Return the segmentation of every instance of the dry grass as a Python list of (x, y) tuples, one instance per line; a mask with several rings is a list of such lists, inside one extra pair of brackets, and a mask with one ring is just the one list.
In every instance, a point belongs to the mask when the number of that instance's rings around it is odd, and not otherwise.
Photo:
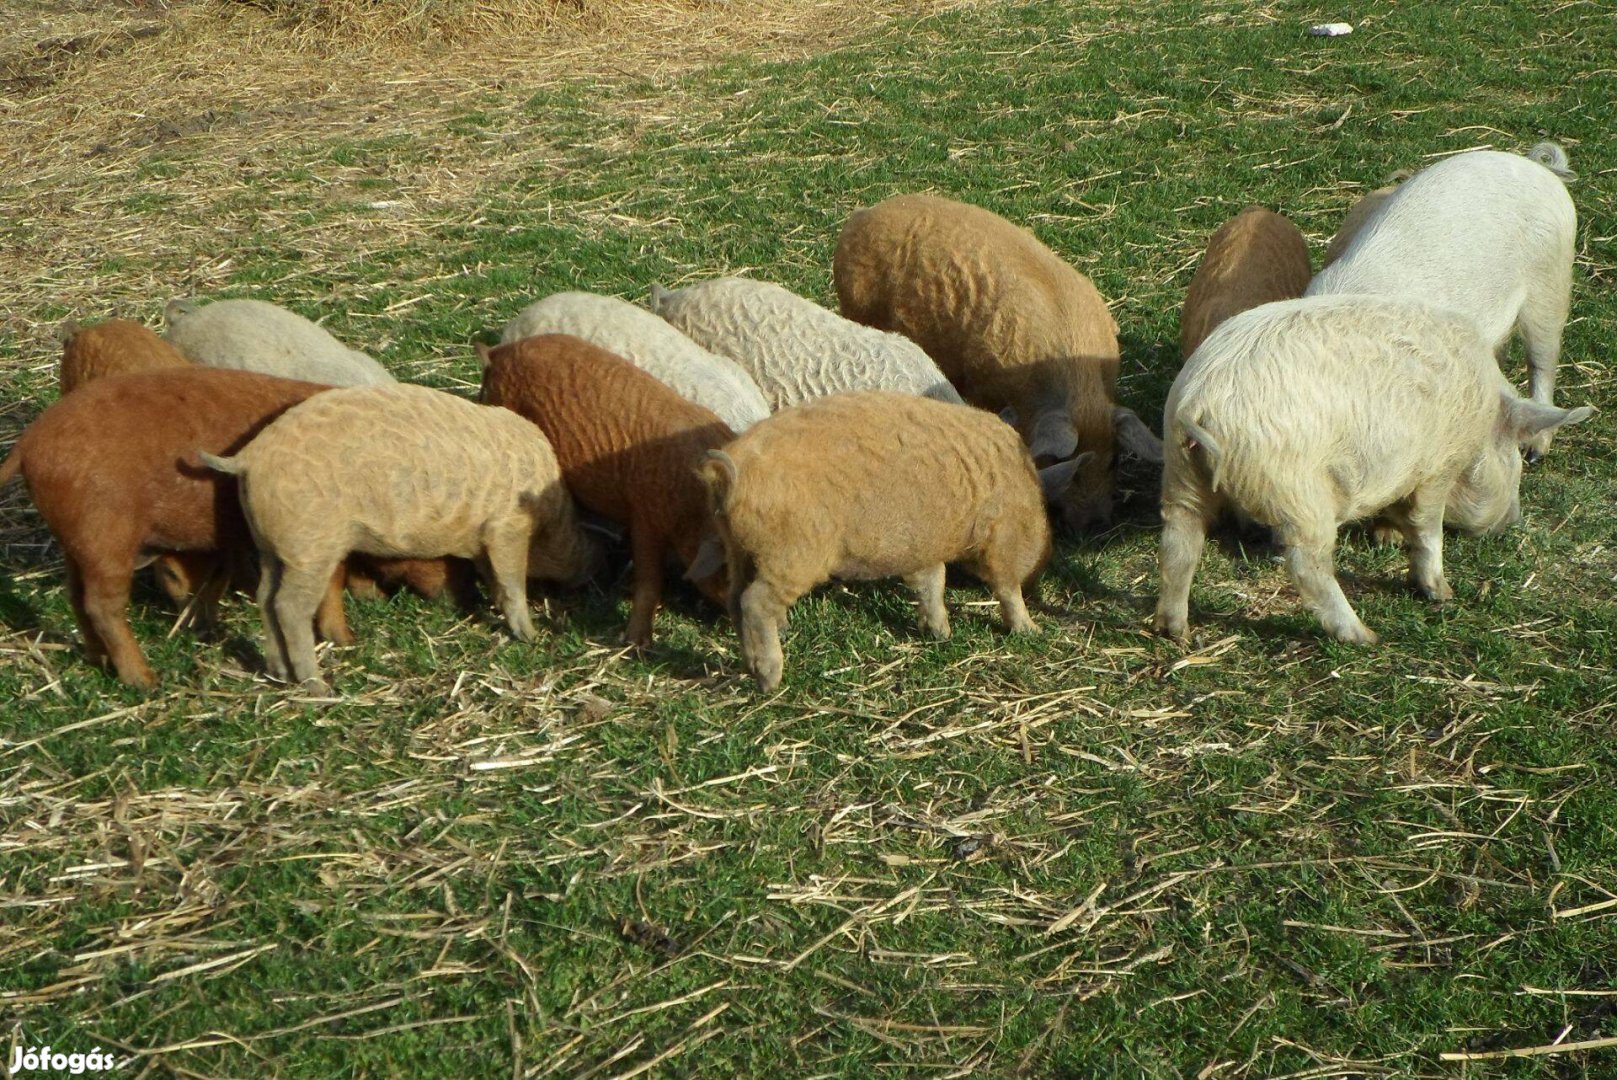
[[(748, 4), (742, 19), (733, 5), (699, 0), (449, 5), (459, 19), (452, 50), (431, 26), (418, 33), (376, 33), (378, 5), (268, 3), (270, 8), (314, 13), (289, 34), (285, 15), (227, 0), (53, 4), (38, 0), (2, 0), (0, 15), (0, 202), (9, 218), (0, 250), (0, 330), (17, 336), (33, 373), (50, 363), (53, 324), (64, 315), (152, 318), (170, 294), (216, 290), (231, 278), (231, 248), (253, 230), (302, 231), (307, 273), (315, 278), (376, 248), (397, 248), (430, 236), (439, 224), (474, 219), (480, 196), (520, 173), (542, 172), (553, 157), (524, 117), (522, 137), (494, 141), (453, 121), (485, 107), (499, 120), (520, 118), (524, 94), (570, 82), (610, 86), (631, 78), (666, 88), (680, 75), (732, 53), (789, 58), (819, 53), (896, 17), (964, 6), (972, 0), (807, 0), (766, 0)], [(342, 139), (369, 145), (394, 143), (433, 148), (391, 162), (380, 198), (371, 169), (332, 162), (325, 148)], [(351, 197), (353, 208), (304, 226), (296, 195), (311, 193), (325, 206)], [(167, 228), (159, 232), (136, 206), (162, 205)], [(440, 6), (420, 1), (406, 10), (428, 12)], [(266, 189), (294, 198), (264, 199)]]

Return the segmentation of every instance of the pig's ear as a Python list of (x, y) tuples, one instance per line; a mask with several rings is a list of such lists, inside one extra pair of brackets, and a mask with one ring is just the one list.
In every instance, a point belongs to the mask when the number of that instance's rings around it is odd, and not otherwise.
[(1048, 502), (1054, 502), (1061, 498), (1070, 486), (1077, 470), (1094, 457), (1094, 453), (1087, 451), (1072, 458), (1038, 470), (1038, 477), (1044, 498)]
[(1113, 410), (1113, 418), (1116, 431), (1116, 437), (1119, 448), (1146, 462), (1160, 464), (1164, 461), (1163, 443), (1137, 415), (1133, 410), (1117, 405)]
[(715, 535), (709, 535), (702, 540), (697, 551), (684, 576), (686, 580), (693, 582), (701, 581), (725, 569), (725, 556), (721, 540)]
[(1068, 459), (1077, 449), (1077, 434), (1066, 411), (1052, 411), (1041, 414), (1035, 421), (1029, 447), (1032, 457), (1037, 458)]
[(491, 348), (487, 345), (481, 342), (477, 342), (474, 346), (479, 362), (480, 370), (486, 372), (491, 362)]
[(1596, 414), (1594, 407), (1586, 406), (1568, 410), (1519, 397), (1512, 391), (1501, 391), (1504, 419), (1517, 442), (1523, 442), (1541, 433), (1554, 430), (1565, 425), (1581, 422)]

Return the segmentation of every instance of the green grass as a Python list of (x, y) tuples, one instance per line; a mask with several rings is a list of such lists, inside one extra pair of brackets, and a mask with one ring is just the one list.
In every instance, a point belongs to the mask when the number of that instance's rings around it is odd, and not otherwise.
[[(175, 634), (152, 589), (136, 602), (136, 631), (165, 684), (145, 698), (81, 662), (56, 564), (18, 490), (9, 492), (0, 615), (0, 1007), (22, 1046), (119, 1047), (189, 1076), (638, 1075), (1451, 1076), (1440, 1052), (1532, 1046), (1613, 1034), (1617, 907), (1557, 917), (1616, 895), (1617, 527), (1608, 350), (1617, 328), (1608, 114), (1617, 25), (1594, 4), (1361, 4), (1353, 37), (1320, 41), (1302, 29), (1340, 14), (1311, 4), (1069, 2), (985, 8), (910, 22), (804, 63), (731, 62), (672, 82), (632, 79), (533, 93), (518, 77), (420, 136), (276, 145), (212, 206), (234, 224), (226, 292), (286, 302), (420, 382), (464, 389), (477, 373), (470, 346), (535, 297), (569, 287), (640, 297), (650, 285), (744, 270), (830, 303), (829, 256), (846, 213), (897, 191), (935, 189), (1026, 222), (1113, 298), (1124, 341), (1123, 400), (1154, 417), (1177, 368), (1177, 309), (1204, 238), (1248, 202), (1282, 208), (1321, 244), (1360, 191), (1439, 152), (1563, 139), (1579, 172), (1580, 254), (1559, 396), (1603, 408), (1525, 477), (1521, 529), (1446, 545), (1456, 602), (1437, 610), (1405, 592), (1402, 555), (1349, 535), (1337, 560), (1351, 600), (1384, 642), (1373, 650), (1326, 642), (1267, 551), (1210, 543), (1194, 588), (1190, 649), (1154, 638), (1154, 473), (1129, 467), (1119, 526), (1101, 538), (1063, 537), (1041, 590), (1038, 638), (1008, 641), (977, 586), (951, 588), (956, 638), (927, 641), (898, 583), (823, 589), (793, 609), (783, 693), (760, 699), (744, 677), (728, 625), (690, 593), (674, 595), (650, 657), (619, 656), (626, 583), (546, 596), (539, 646), (516, 645), (494, 621), (411, 600), (350, 603), (360, 647), (323, 654), (342, 704), (315, 704), (255, 682), (257, 616), (237, 601), (222, 642)], [(117, 212), (155, 234), (203, 226), (207, 213), (164, 194), (209, 153), (203, 138), (151, 150)], [(466, 201), (430, 204), (394, 236), (376, 202), (437, 161), (489, 175)], [(48, 344), (1, 340), (0, 394), (13, 429), (52, 398)], [(1466, 1076), (1614, 1076), (1617, 1049), (1476, 1064)], [(182, 284), (183, 247), (101, 261), (107, 278)]]

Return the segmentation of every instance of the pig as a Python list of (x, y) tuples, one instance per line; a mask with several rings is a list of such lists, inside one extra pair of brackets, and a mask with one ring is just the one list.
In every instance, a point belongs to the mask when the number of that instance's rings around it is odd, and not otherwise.
[(574, 291), (554, 294), (524, 308), (503, 330), (500, 344), (508, 344), (530, 335), (562, 333), (578, 336), (627, 360), (693, 402), (713, 412), (738, 433), (770, 414), (770, 406), (748, 373), (729, 358), (709, 352), (646, 309), (619, 298)]
[(701, 346), (735, 361), (752, 377), (775, 410), (841, 391), (883, 389), (913, 393), (960, 405), (962, 398), (921, 348), (906, 337), (852, 322), (778, 285), (735, 276), (707, 281), (670, 291), (654, 285), (647, 306)]
[(600, 548), (580, 528), (548, 442), (535, 426), (508, 410), (480, 405), (438, 390), (405, 384), (332, 389), (286, 411), (235, 455), (199, 454), (210, 469), (239, 477), (242, 505), (260, 554), (259, 602), (264, 625), (266, 664), (271, 677), (323, 692), (308, 619), (332, 576), (351, 552), (388, 558), (475, 558), (486, 560), (507, 622), (516, 638), (529, 642), (535, 635), (527, 604), (526, 579), (529, 575), (582, 584), (601, 564)]
[(1520, 519), (1518, 490), (1522, 465), (1518, 444), (1546, 430), (1585, 420), (1593, 409), (1564, 410), (1520, 398), (1499, 373), (1488, 341), (1468, 316), (1420, 302), (1365, 295), (1338, 295), (1269, 303), (1232, 317), (1210, 334), (1175, 379), (1165, 407), (1166, 457), (1163, 481), (1157, 630), (1182, 640), (1188, 632), (1188, 593), (1208, 524), (1227, 504), (1277, 531), (1292, 582), (1332, 637), (1350, 643), (1374, 643), (1377, 636), (1359, 620), (1333, 574), (1337, 528), (1344, 522), (1379, 514), (1402, 529), (1410, 554), (1410, 585), (1438, 602), (1453, 597), (1442, 566), (1443, 525), (1478, 533), (1497, 532)]
[[(1305, 295), (1366, 294), (1421, 300), (1458, 311), (1473, 319), (1491, 348), (1501, 355), (1513, 334), (1520, 334), (1527, 354), (1531, 397), (1542, 404), (1552, 404), (1563, 327), (1568, 317), (1577, 214), (1565, 186), (1571, 173), (1565, 152), (1554, 143), (1542, 143), (1526, 155), (1480, 150), (1450, 156), (1411, 176), (1391, 194), (1335, 260), (1312, 280)], [(1530, 460), (1537, 460), (1548, 449), (1554, 428), (1544, 428), (1526, 446)]]
[(1298, 228), (1282, 215), (1258, 206), (1249, 206), (1214, 232), (1201, 263), (1188, 288), (1181, 315), (1180, 343), (1182, 356), (1188, 359), (1207, 334), (1226, 318), (1260, 304), (1302, 296), (1312, 272), (1306, 240)]
[(1044, 491), (1064, 489), (1082, 460), (1063, 462), (1039, 474), (1016, 431), (988, 412), (893, 391), (863, 391), (830, 395), (774, 414), (722, 449), (710, 451), (700, 467), (724, 546), (729, 576), (729, 604), (747, 666), (765, 693), (777, 688), (784, 670), (778, 628), (795, 599), (829, 578), (864, 579), (901, 576), (917, 595), (923, 624), (937, 638), (948, 638), (951, 629), (944, 601), (945, 564), (957, 561), (989, 585), (1011, 632), (1033, 632), (1021, 590), (1040, 572), (1051, 550), (1050, 530), (1043, 503)]
[[(102, 377), (82, 385), (48, 408), (25, 430), (0, 469), (0, 485), (20, 472), (40, 513), (64, 553), (71, 606), (91, 660), (111, 662), (122, 682), (147, 689), (157, 681), (128, 625), (126, 613), (133, 571), (163, 555), (177, 555), (182, 583), (168, 586), (188, 591), (207, 584), (197, 601), (209, 610), (232, 576), (251, 575), (240, 566), (253, 550), (233, 487), (199, 466), (192, 453), (198, 446), (225, 453), (239, 449), (263, 426), (286, 409), (325, 389), (318, 385), (248, 373), (187, 366)], [(350, 641), (338, 596), (327, 595), (320, 611), (322, 634), (332, 640)]]
[(59, 376), (60, 394), (65, 395), (84, 383), (104, 375), (189, 366), (190, 362), (168, 343), (141, 323), (120, 319), (111, 319), (86, 327), (70, 321), (61, 328), (60, 335), (64, 347)]
[(982, 208), (932, 195), (899, 195), (850, 215), (839, 238), (832, 267), (842, 315), (857, 322), (904, 334), (921, 345), (967, 402), (1004, 413), (1017, 425), (1037, 462), (1049, 463), (1087, 454), (1073, 486), (1055, 501), (1070, 528), (1084, 529), (1110, 522), (1117, 448), (1151, 462), (1161, 461), (1161, 443), (1130, 409), (1117, 404), (1115, 391), (1120, 359), (1116, 323), (1093, 284), (1027, 231)]
[(250, 371), (333, 386), (382, 385), (396, 381), (390, 373), (367, 354), (348, 348), (317, 324), (274, 304), (250, 299), (221, 300), (206, 304), (175, 298), (165, 308), (167, 341), (196, 363), (212, 367)]
[(651, 644), (654, 617), (661, 603), (665, 557), (670, 548), (689, 569), (688, 573), (713, 601), (723, 604), (722, 553), (707, 497), (695, 468), (706, 451), (728, 444), (736, 435), (715, 413), (689, 401), (621, 357), (570, 334), (547, 334), (523, 338), (493, 349), (478, 346), (483, 363), (482, 401), (512, 410), (539, 426), (554, 449), (566, 486), (581, 507), (627, 527), (635, 565), (633, 599), (626, 641), (640, 649)]

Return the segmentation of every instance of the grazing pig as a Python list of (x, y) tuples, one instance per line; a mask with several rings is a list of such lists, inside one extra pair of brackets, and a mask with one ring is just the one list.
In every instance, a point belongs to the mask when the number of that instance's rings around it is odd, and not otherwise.
[(769, 403), (748, 374), (731, 359), (708, 351), (647, 310), (618, 298), (579, 292), (556, 293), (525, 308), (502, 330), (501, 345), (530, 336), (557, 332), (577, 336), (622, 358), (661, 381), (688, 400), (710, 410), (737, 433), (770, 414)]
[[(283, 411), (325, 388), (256, 374), (190, 367), (110, 376), (86, 383), (47, 409), (23, 433), (0, 470), (0, 484), (21, 471), (34, 503), (64, 552), (71, 604), (89, 656), (99, 662), (110, 658), (120, 680), (147, 688), (157, 682), (129, 628), (126, 612), (133, 572), (160, 555), (179, 552), (186, 593), (205, 580), (210, 588), (198, 600), (209, 607), (233, 574), (215, 571), (215, 554), (229, 565), (251, 557), (252, 544), (232, 485), (199, 466), (193, 455), (198, 446), (224, 454), (240, 448), (264, 425)], [(349, 640), (338, 593), (321, 608), (322, 633), (334, 640)]]
[(83, 383), (107, 375), (190, 366), (190, 362), (167, 342), (141, 323), (120, 319), (110, 319), (97, 324), (82, 327), (72, 322), (64, 325), (60, 335), (64, 346), (60, 372), (60, 394), (65, 395)]
[(852, 322), (776, 284), (744, 278), (724, 278), (669, 291), (653, 285), (647, 307), (703, 347), (736, 361), (752, 376), (774, 411), (834, 393), (858, 390), (887, 390), (916, 394), (955, 404), (963, 403), (961, 397), (922, 348), (904, 336)]
[(1497, 532), (1519, 519), (1520, 442), (1546, 430), (1588, 418), (1593, 409), (1562, 410), (1523, 399), (1500, 377), (1488, 343), (1467, 316), (1417, 302), (1350, 294), (1270, 303), (1230, 318), (1212, 333), (1178, 374), (1167, 402), (1157, 629), (1181, 640), (1187, 633), (1189, 590), (1208, 524), (1226, 504), (1277, 530), (1292, 581), (1332, 637), (1349, 642), (1374, 642), (1377, 637), (1355, 615), (1333, 573), (1333, 553), (1339, 524), (1377, 513), (1401, 528), (1410, 552), (1410, 584), (1433, 600), (1453, 597), (1442, 568), (1443, 524), (1475, 532)]
[[(1406, 179), (1385, 201), (1334, 262), (1312, 280), (1305, 295), (1368, 294), (1427, 302), (1463, 313), (1475, 321), (1489, 347), (1501, 354), (1513, 333), (1520, 333), (1530, 369), (1531, 397), (1546, 406), (1552, 402), (1562, 331), (1568, 314), (1577, 213), (1564, 184), (1570, 176), (1565, 153), (1553, 143), (1543, 143), (1525, 156), (1495, 151), (1472, 151), (1447, 158)], [(1528, 444), (1529, 458), (1536, 460), (1550, 444), (1551, 430), (1545, 429)]]
[(348, 348), (320, 326), (288, 310), (263, 301), (241, 299), (217, 301), (207, 304), (175, 299), (165, 307), (166, 335), (170, 343), (195, 362), (211, 367), (251, 371), (334, 386), (391, 384), (396, 380), (367, 354)]
[[(695, 471), (706, 451), (726, 444), (736, 436), (713, 412), (691, 402), (625, 360), (576, 336), (546, 333), (478, 352), (483, 361), (482, 401), (512, 410), (539, 426), (552, 446), (566, 486), (580, 506), (627, 527), (634, 563), (633, 599), (626, 640), (640, 649), (650, 645), (655, 614), (661, 603), (665, 560), (670, 548), (689, 569), (689, 575), (717, 603), (725, 602), (720, 549), (706, 492)], [(700, 559), (705, 544), (712, 557)]]
[[(177, 367), (190, 367), (191, 363), (162, 338), (142, 324), (128, 320), (112, 319), (86, 327), (70, 321), (59, 331), (64, 347), (59, 376), (60, 395), (65, 395), (82, 384), (102, 376)], [(199, 588), (213, 578), (214, 560), (211, 555), (192, 553), (159, 555), (155, 568), (156, 580), (178, 609), (184, 611)], [(214, 601), (223, 585), (222, 579), (199, 599), (198, 613), (204, 621), (211, 621)]]
[(1211, 330), (1230, 316), (1265, 303), (1301, 296), (1312, 276), (1307, 241), (1297, 227), (1281, 214), (1252, 205), (1220, 227), (1211, 238), (1202, 261), (1189, 286), (1181, 315), (1180, 341), (1182, 357), (1188, 358)]
[(1353, 240), (1369, 223), (1391, 195), (1397, 191), (1399, 184), (1413, 174), (1410, 170), (1400, 170), (1389, 177), (1385, 185), (1366, 194), (1350, 208), (1341, 225), (1326, 247), (1322, 261), (1321, 270), (1335, 262)]
[(778, 627), (797, 598), (828, 578), (865, 579), (899, 576), (917, 593), (923, 624), (939, 639), (951, 633), (944, 603), (945, 563), (959, 562), (990, 586), (1010, 631), (1033, 631), (1021, 592), (1042, 567), (1050, 551), (1050, 532), (1040, 486), (1064, 487), (1081, 461), (1064, 462), (1039, 475), (1015, 431), (990, 413), (902, 393), (867, 391), (828, 396), (775, 414), (720, 451), (711, 451), (702, 467), (728, 561), (731, 615), (739, 629), (743, 658), (764, 691), (775, 689), (783, 672)]
[(921, 345), (968, 402), (993, 410), (1009, 409), (1035, 459), (1042, 463), (1088, 454), (1072, 488), (1056, 500), (1071, 528), (1082, 528), (1110, 521), (1117, 447), (1148, 461), (1161, 461), (1161, 444), (1132, 411), (1114, 403), (1119, 360), (1116, 324), (1096, 288), (1029, 232), (984, 209), (930, 195), (900, 195), (849, 215), (835, 251), (834, 276), (843, 315), (858, 322), (902, 333)]
[(309, 619), (334, 573), (351, 552), (390, 558), (485, 558), (512, 633), (525, 642), (535, 637), (525, 593), (527, 575), (579, 583), (591, 576), (600, 562), (600, 550), (580, 529), (549, 444), (534, 425), (506, 410), (486, 407), (431, 388), (396, 384), (329, 390), (285, 412), (233, 457), (200, 454), (210, 468), (241, 477), (241, 501), (260, 553), (259, 599), (265, 630), (265, 656), (271, 677), (322, 689)]

